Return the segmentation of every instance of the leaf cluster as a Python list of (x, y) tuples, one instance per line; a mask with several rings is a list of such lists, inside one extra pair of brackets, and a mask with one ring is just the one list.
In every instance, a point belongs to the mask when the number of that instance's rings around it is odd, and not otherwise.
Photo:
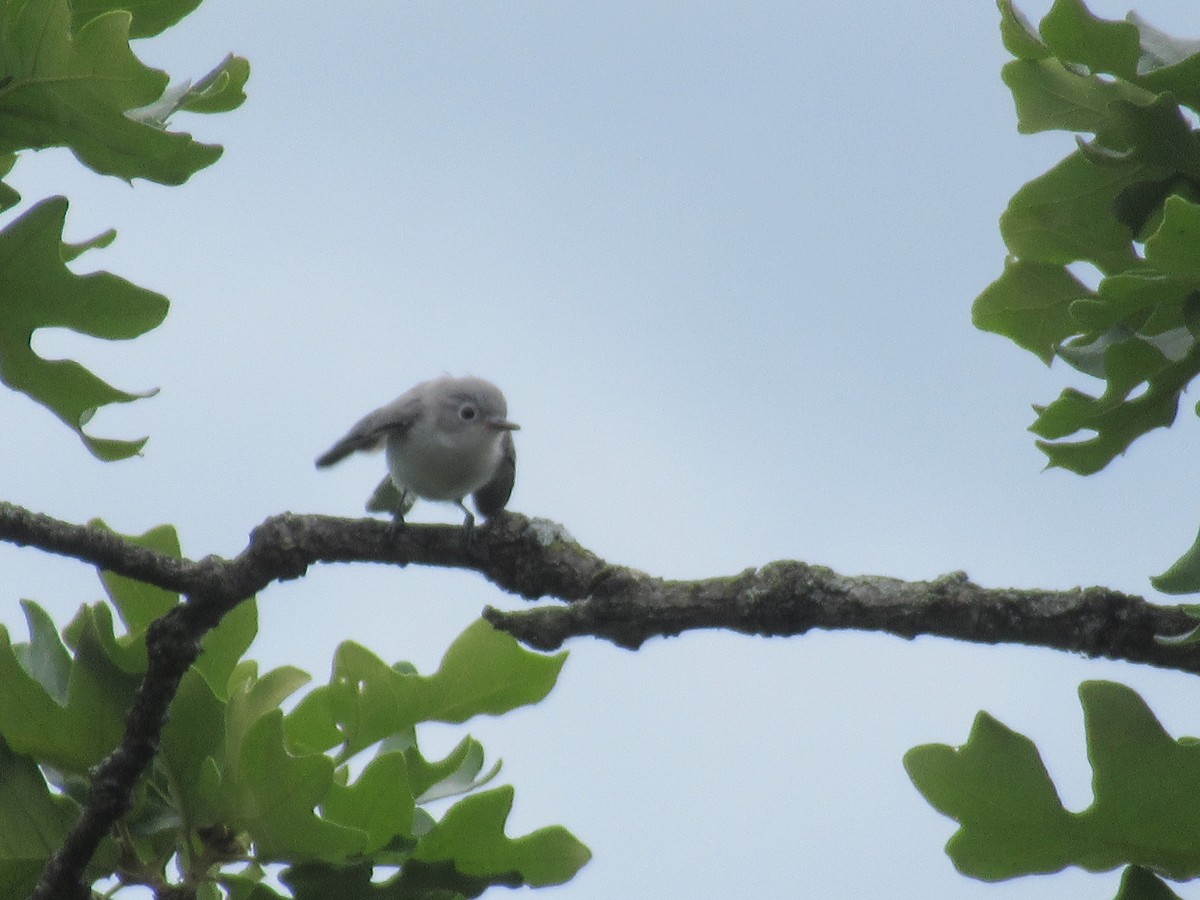
[(1033, 742), (983, 712), (977, 716), (967, 743), (960, 747), (926, 745), (910, 750), (904, 764), (915, 785), (932, 805), (961, 825), (945, 848), (958, 869), (966, 875), (990, 881), (1058, 871), (1072, 864), (1096, 873), (1127, 865), (1118, 899), (1177, 897), (1163, 879), (1193, 879), (1200, 876), (1200, 812), (1194, 800), (1200, 793), (1200, 742), (1193, 738), (1172, 739), (1136, 693), (1122, 685), (1101, 681), (1084, 683), (1079, 690), (1084, 713), (1089, 760), (1093, 771), (1093, 803), (1079, 814), (1065, 810)]
[[(420, 676), (409, 663), (386, 664), (364, 647), (349, 642), (339, 646), (328, 683), (310, 690), (287, 711), (282, 706), (310, 677), (290, 666), (263, 673), (243, 656), (256, 634), (256, 610), (252, 600), (237, 607), (205, 639), (202, 653), (180, 682), (153, 766), (138, 787), (133, 807), (91, 860), (92, 879), (116, 873), (118, 885), (147, 885), (161, 897), (178, 888), (200, 898), (273, 898), (269, 873), (285, 882), (295, 898), (377, 898), (381, 900), (475, 897), (491, 885), (542, 886), (567, 881), (589, 858), (588, 850), (562, 827), (545, 828), (514, 840), (503, 833), (514, 795), (510, 787), (478, 790), (497, 775), (499, 763), (485, 771), (482, 745), (467, 736), (443, 759), (427, 760), (418, 747), (416, 728), (421, 722), (461, 723), (478, 714), (497, 715), (541, 700), (553, 686), (566, 655), (546, 656), (528, 651), (480, 620), (453, 642), (434, 675)], [(61, 635), (37, 603), (23, 603), (31, 640), (15, 645), (0, 627), (0, 896), (24, 897), (75, 821), (87, 790), (89, 770), (113, 749), (147, 664), (146, 633), (151, 623), (180, 602), (175, 594), (109, 573), (101, 573), (109, 603), (85, 605)], [(175, 532), (164, 526), (134, 540), (161, 553), (180, 554)], [(464, 795), (438, 820), (427, 805)], [(126, 630), (118, 636), (111, 610), (116, 610)]]
[[(1036, 31), (1009, 0), (999, 0), (1003, 41), (1014, 58), (1002, 72), (1015, 99), (1020, 131), (1075, 131), (1077, 149), (1053, 168), (1016, 192), (1000, 222), (1009, 254), (1003, 274), (978, 297), (972, 310), (976, 326), (1005, 335), (1049, 364), (1056, 359), (1105, 385), (1097, 396), (1071, 387), (1038, 411), (1032, 427), (1050, 464), (1085, 475), (1099, 471), (1147, 431), (1173, 423), (1182, 393), (1200, 369), (1200, 134), (1192, 125), (1200, 111), (1200, 42), (1172, 39), (1131, 13), (1125, 22), (1096, 18), (1080, 0), (1057, 0)], [(1200, 878), (1200, 741), (1171, 738), (1133, 690), (1104, 681), (1080, 686), (1095, 800), (1081, 813), (1066, 810), (1033, 742), (981, 711), (964, 746), (927, 745), (915, 748), (904, 757), (909, 777), (931, 805), (960, 824), (945, 849), (965, 875), (992, 881), (1077, 867), (1096, 872), (1125, 867), (1117, 900), (1176, 898), (1167, 881)], [(1200, 590), (1200, 542), (1156, 583), (1162, 590)], [(1187, 645), (1200, 639), (1200, 629), (1160, 644)], [(1086, 266), (1100, 274), (1093, 288), (1081, 279)]]
[[(250, 67), (244, 59), (230, 55), (203, 78), (171, 88), (167, 73), (144, 65), (133, 52), (129, 41), (158, 34), (190, 13), (200, 0), (157, 0), (124, 8), (107, 0), (0, 0), (0, 213), (19, 204), (20, 194), (5, 182), (22, 151), (59, 147), (69, 149), (82, 164), (98, 173), (131, 181), (138, 178), (175, 186), (218, 159), (222, 149), (166, 127), (171, 116), (178, 111), (216, 114), (240, 106)], [(50, 409), (77, 433), (94, 456), (111, 461), (138, 453), (145, 440), (116, 440), (93, 437), (83, 430), (99, 407), (147, 396), (113, 388), (74, 360), (46, 360), (32, 351), (31, 338), (38, 329), (55, 327), (109, 340), (134, 338), (156, 327), (167, 314), (167, 299), (107, 272), (78, 276), (66, 266), (84, 251), (109, 244), (116, 235), (110, 231), (82, 244), (69, 245), (62, 238), (68, 200), (55, 196), (37, 203), (0, 231), (0, 380)]]
[[(1124, 22), (1093, 17), (1081, 0), (1057, 0), (1036, 31), (1009, 0), (1000, 0), (1003, 42), (1014, 58), (1001, 72), (1014, 97), (1020, 132), (1075, 131), (1077, 148), (1060, 163), (1016, 192), (1000, 222), (1009, 254), (1003, 274), (976, 299), (972, 316), (977, 327), (1004, 335), (1048, 363), (1057, 358), (1087, 376), (1104, 381), (1104, 390), (1096, 395), (1071, 387), (1038, 411), (1032, 428), (1051, 465), (1087, 475), (1099, 471), (1148, 431), (1173, 423), (1183, 391), (1200, 370), (1200, 133), (1192, 125), (1200, 108), (1200, 42), (1180, 40), (1160, 32), (1132, 12)], [(1155, 582), (1162, 591), (1200, 590), (1200, 558), (1196, 564)], [(1089, 265), (1100, 275), (1092, 288), (1081, 278)]]

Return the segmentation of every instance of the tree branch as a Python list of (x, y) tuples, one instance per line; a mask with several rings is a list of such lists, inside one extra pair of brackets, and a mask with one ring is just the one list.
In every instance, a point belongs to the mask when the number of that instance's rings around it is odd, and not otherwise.
[(923, 634), (987, 644), (1025, 644), (1200, 674), (1200, 644), (1166, 645), (1158, 638), (1188, 633), (1200, 623), (1177, 607), (1155, 605), (1139, 597), (1099, 587), (1055, 591), (982, 588), (959, 571), (928, 582), (908, 582), (881, 576), (842, 576), (826, 568), (782, 560), (732, 577), (693, 581), (664, 581), (638, 572), (607, 583), (589, 598), (571, 605), (510, 612), (487, 607), (483, 616), (494, 625), (537, 649), (554, 650), (570, 637), (595, 636), (634, 650), (651, 637), (676, 635), (696, 628), (717, 628), (760, 636), (793, 636), (815, 629), (879, 631), (910, 639)]
[(721, 628), (752, 635), (799, 635), (814, 628), (882, 631), (907, 638), (928, 634), (981, 643), (1019, 643), (1200, 673), (1198, 645), (1163, 645), (1156, 637), (1187, 633), (1197, 622), (1179, 609), (1099, 587), (1058, 592), (981, 588), (959, 572), (925, 583), (873, 576), (850, 577), (800, 562), (780, 561), (730, 577), (673, 582), (606, 562), (573, 541), (559, 526), (509, 512), (479, 528), (469, 541), (459, 527), (431, 525), (396, 527), (385, 521), (287, 514), (270, 518), (252, 532), (247, 548), (235, 558), (180, 559), (153, 552), (102, 528), (71, 524), (0, 502), (0, 540), (69, 557), (184, 595), (185, 601), (152, 625), (147, 635), (149, 667), (128, 714), (122, 743), (96, 767), (80, 818), (61, 849), (48, 862), (33, 896), (36, 900), (88, 898), (90, 892), (82, 880), (86, 865), (115, 821), (129, 809), (134, 785), (157, 751), (168, 708), (184, 673), (198, 655), (200, 639), (231, 609), (276, 580), (299, 578), (314, 563), (371, 562), (399, 565), (419, 564), (476, 570), (505, 590), (531, 600), (551, 596), (568, 604), (511, 612), (486, 608), (485, 618), (533, 647), (554, 650), (570, 637), (596, 636), (633, 649), (655, 636), (673, 636), (694, 628)]

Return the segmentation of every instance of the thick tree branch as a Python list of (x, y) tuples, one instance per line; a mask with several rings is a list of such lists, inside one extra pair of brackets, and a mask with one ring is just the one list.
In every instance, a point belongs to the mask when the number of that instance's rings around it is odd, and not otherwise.
[(782, 560), (732, 577), (689, 582), (660, 580), (638, 572), (609, 582), (585, 600), (573, 604), (511, 612), (487, 608), (483, 617), (531, 646), (551, 651), (569, 638), (586, 635), (604, 638), (626, 648), (637, 648), (650, 637), (676, 635), (696, 628), (719, 628), (752, 635), (781, 636), (800, 635), (812, 629), (880, 631), (907, 638), (926, 634), (985, 644), (1023, 644), (1200, 673), (1200, 645), (1168, 645), (1158, 638), (1187, 633), (1200, 623), (1176, 607), (1158, 606), (1138, 597), (1099, 587), (1061, 591), (986, 589), (969, 581), (965, 573), (953, 573), (929, 582), (908, 582), (880, 576), (842, 576), (826, 568)]
[(314, 563), (353, 562), (432, 565), (476, 570), (503, 589), (528, 599), (554, 597), (568, 604), (513, 612), (485, 609), (488, 620), (534, 647), (553, 650), (570, 637), (591, 635), (634, 649), (650, 638), (702, 628), (721, 628), (753, 635), (798, 635), (814, 628), (877, 630), (905, 637), (928, 634), (981, 643), (1020, 643), (1200, 673), (1200, 649), (1195, 645), (1167, 646), (1155, 638), (1186, 633), (1197, 623), (1182, 611), (1099, 587), (1058, 592), (984, 589), (957, 572), (929, 582), (907, 582), (876, 576), (849, 577), (799, 562), (777, 562), (730, 577), (672, 582), (600, 560), (551, 523), (508, 513), (480, 528), (469, 542), (460, 527), (412, 525), (399, 529), (383, 521), (286, 514), (270, 518), (252, 532), (247, 548), (235, 558), (177, 559), (148, 550), (99, 527), (74, 525), (0, 502), (0, 540), (74, 558), (183, 595), (186, 600), (152, 626), (147, 636), (149, 669), (128, 714), (123, 742), (96, 768), (81, 817), (60, 851), (49, 861), (33, 897), (37, 900), (88, 898), (82, 879), (88, 861), (115, 821), (128, 810), (136, 782), (156, 752), (168, 708), (183, 675), (199, 653), (199, 640), (230, 610), (274, 581), (300, 577)]

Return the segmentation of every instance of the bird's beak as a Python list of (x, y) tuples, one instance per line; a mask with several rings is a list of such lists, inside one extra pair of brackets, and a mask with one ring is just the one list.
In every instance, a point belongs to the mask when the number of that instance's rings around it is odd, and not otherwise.
[(488, 427), (500, 431), (513, 431), (521, 429), (519, 425), (504, 419), (492, 419), (487, 422)]

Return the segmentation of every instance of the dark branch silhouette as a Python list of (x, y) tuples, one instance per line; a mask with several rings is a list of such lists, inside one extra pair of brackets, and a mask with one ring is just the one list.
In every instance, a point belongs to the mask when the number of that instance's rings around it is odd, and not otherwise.
[(692, 629), (720, 628), (753, 635), (800, 635), (814, 628), (881, 631), (908, 638), (927, 634), (986, 644), (1017, 643), (1200, 673), (1200, 650), (1194, 644), (1166, 645), (1158, 638), (1186, 633), (1198, 624), (1183, 611), (1103, 588), (1050, 591), (982, 588), (958, 572), (927, 582), (907, 582), (879, 576), (843, 576), (825, 568), (792, 561), (774, 562), (730, 577), (674, 582), (604, 561), (572, 540), (559, 525), (504, 512), (465, 540), (462, 528), (438, 525), (397, 526), (385, 521), (288, 514), (270, 518), (252, 532), (247, 548), (235, 558), (180, 559), (148, 550), (102, 528), (71, 524), (0, 502), (0, 540), (69, 557), (181, 594), (185, 601), (152, 625), (147, 634), (149, 668), (128, 715), (122, 743), (96, 767), (81, 816), (62, 847), (47, 863), (33, 900), (87, 900), (91, 893), (82, 880), (88, 862), (115, 822), (131, 807), (133, 787), (157, 751), (167, 711), (182, 676), (198, 655), (200, 639), (237, 605), (274, 581), (298, 578), (314, 563), (371, 562), (398, 565), (418, 564), (476, 570), (504, 590), (531, 600), (550, 596), (567, 603), (517, 611), (484, 610), (487, 620), (533, 647), (554, 650), (570, 637), (596, 636), (632, 650), (654, 636), (673, 636)]

